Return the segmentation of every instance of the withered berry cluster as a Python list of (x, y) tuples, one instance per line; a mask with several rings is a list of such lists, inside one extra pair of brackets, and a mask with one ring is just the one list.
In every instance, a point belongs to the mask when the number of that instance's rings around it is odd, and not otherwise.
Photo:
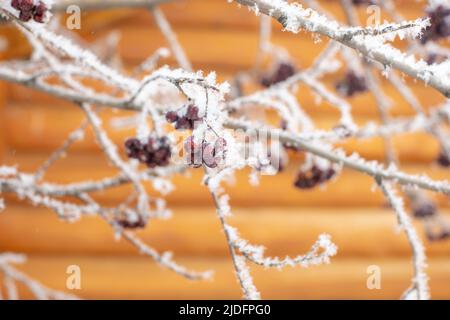
[(22, 21), (27, 22), (32, 19), (39, 23), (45, 23), (45, 16), (48, 10), (48, 9), (45, 3), (41, 1), (35, 2), (35, 0), (12, 0), (11, 5), (14, 9), (19, 10), (19, 19)]
[(433, 216), (437, 213), (437, 209), (435, 203), (431, 201), (421, 201), (421, 202), (414, 206), (413, 207), (413, 214), (415, 218), (422, 219), (429, 218)]
[(436, 40), (450, 36), (450, 7), (445, 7), (441, 5), (431, 11), (427, 12), (430, 19), (431, 24), (425, 31), (421, 41), (425, 43), (431, 40)]
[(169, 140), (167, 137), (154, 137), (152, 136), (148, 138), (147, 143), (142, 143), (139, 139), (135, 138), (130, 138), (125, 141), (125, 149), (128, 156), (130, 158), (139, 160), (141, 163), (145, 163), (149, 168), (153, 168), (159, 166), (168, 166), (171, 155), (171, 148)]
[[(413, 214), (416, 219), (431, 220), (437, 217), (439, 213), (436, 204), (431, 200), (422, 200), (412, 205), (412, 210)], [(450, 238), (450, 229), (445, 226), (439, 230), (435, 228), (430, 227), (426, 228), (426, 236), (429, 241), (441, 241)]]
[(223, 138), (218, 138), (213, 144), (208, 142), (204, 140), (200, 143), (196, 143), (193, 136), (189, 136), (186, 140), (184, 144), (184, 148), (187, 154), (187, 158), (189, 165), (195, 168), (200, 168), (203, 164), (210, 168), (216, 168), (225, 157), (227, 141)]
[(427, 63), (431, 65), (432, 64), (436, 63), (438, 64), (443, 62), (448, 58), (444, 55), (436, 54), (437, 53), (432, 53), (430, 54), (429, 54), (426, 60)]
[(134, 221), (130, 221), (124, 218), (121, 219), (117, 219), (116, 222), (119, 225), (123, 228), (128, 229), (134, 229), (145, 228), (145, 227), (147, 224), (145, 220), (143, 218), (139, 217), (138, 219)]
[(355, 5), (372, 5), (377, 4), (377, 0), (352, 0), (352, 3)]
[(336, 172), (332, 167), (326, 169), (322, 169), (315, 165), (313, 165), (310, 170), (306, 171), (300, 171), (297, 176), (297, 178), (294, 185), (300, 189), (311, 189), (317, 186), (330, 180), (335, 176)]
[(348, 71), (345, 75), (343, 79), (336, 84), (336, 88), (339, 93), (346, 97), (350, 97), (358, 93), (366, 92), (368, 90), (365, 78), (356, 74), (354, 71)]
[(282, 62), (278, 64), (278, 65), (272, 73), (262, 77), (260, 81), (262, 86), (267, 87), (269, 87), (273, 85), (284, 81), (292, 76), (296, 73), (296, 68), (290, 63), (286, 62)]
[(441, 166), (446, 168), (450, 167), (450, 160), (446, 154), (445, 151), (441, 151), (437, 159), (437, 163)]
[(177, 130), (189, 129), (190, 130), (194, 129), (196, 121), (200, 121), (204, 118), (199, 115), (199, 108), (192, 104), (185, 107), (185, 114), (180, 116), (177, 111), (170, 111), (166, 113), (166, 120), (170, 123), (174, 123)]

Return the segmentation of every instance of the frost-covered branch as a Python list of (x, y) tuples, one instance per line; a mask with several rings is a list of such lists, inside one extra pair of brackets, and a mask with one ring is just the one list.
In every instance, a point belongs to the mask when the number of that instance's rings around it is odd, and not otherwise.
[(0, 256), (0, 271), (5, 279), (4, 284), (7, 294), (5, 297), (10, 300), (15, 300), (19, 299), (19, 293), (16, 284), (21, 283), (33, 294), (36, 299), (43, 300), (55, 299), (56, 300), (75, 300), (80, 299), (74, 295), (51, 289), (45, 286), (19, 270), (12, 265), (25, 263), (26, 259), (24, 255), (9, 253), (2, 253)]
[[(380, 26), (375, 29), (344, 27), (311, 9), (306, 9), (296, 3), (290, 4), (282, 0), (235, 0), (239, 3), (249, 7), (257, 13), (262, 13), (271, 16), (279, 22), (285, 30), (296, 33), (302, 30), (320, 34), (358, 51), (369, 59), (376, 61), (387, 67), (391, 67), (422, 81), (439, 91), (446, 97), (450, 99), (450, 82), (448, 67), (444, 64), (443, 68), (428, 65), (425, 61), (416, 59), (385, 43), (387, 39), (376, 35), (388, 32), (391, 40), (398, 36), (402, 38), (406, 36), (418, 37), (425, 28), (429, 26), (429, 20), (418, 20), (414, 22), (404, 22), (399, 26), (395, 28), (388, 26)], [(409, 30), (406, 34), (403, 30)]]
[(400, 229), (405, 232), (413, 253), (413, 267), (414, 273), (412, 289), (410, 289), (405, 293), (405, 297), (411, 299), (425, 300), (429, 299), (428, 277), (425, 272), (426, 264), (426, 256), (424, 247), (408, 215), (404, 209), (403, 200), (395, 194), (395, 192), (389, 184), (385, 182), (381, 178), (377, 178), (377, 181), (380, 187), (396, 214)]

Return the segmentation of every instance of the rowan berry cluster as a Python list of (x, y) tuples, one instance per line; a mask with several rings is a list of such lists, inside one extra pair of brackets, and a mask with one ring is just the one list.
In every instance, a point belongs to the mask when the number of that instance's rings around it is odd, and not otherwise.
[(19, 10), (19, 19), (22, 21), (27, 22), (32, 19), (39, 23), (44, 23), (46, 14), (49, 11), (45, 3), (41, 1), (36, 2), (35, 0), (12, 0), (11, 5), (14, 9)]
[(150, 136), (146, 143), (142, 143), (140, 139), (134, 138), (130, 138), (125, 141), (125, 149), (128, 157), (130, 158), (139, 160), (141, 163), (145, 163), (149, 168), (153, 168), (159, 166), (167, 166), (169, 163), (171, 155), (171, 148), (169, 140), (167, 137), (158, 137)]
[(199, 115), (199, 108), (193, 104), (189, 104), (184, 110), (184, 114), (180, 115), (179, 112), (174, 111), (170, 111), (166, 113), (166, 120), (170, 123), (174, 123), (177, 130), (181, 130), (186, 129), (191, 130), (195, 128), (196, 122), (202, 121), (203, 117)]
[(135, 221), (130, 221), (126, 219), (122, 218), (124, 219), (119, 219), (115, 222), (123, 228), (128, 229), (133, 229), (146, 228), (144, 227), (148, 224), (141, 218), (139, 218)]
[(355, 5), (372, 5), (377, 4), (377, 0), (352, 0), (352, 3)]
[(433, 216), (437, 213), (437, 209), (435, 203), (431, 201), (420, 201), (419, 203), (414, 206), (413, 207), (413, 214), (415, 218), (421, 219), (428, 218)]
[(431, 24), (425, 31), (421, 41), (425, 43), (431, 40), (436, 40), (444, 38), (450, 36), (450, 7), (445, 7), (441, 5), (431, 11), (427, 12), (430, 19)]
[(336, 174), (335, 168), (330, 167), (326, 169), (319, 168), (317, 165), (313, 165), (310, 170), (305, 171), (301, 171), (298, 173), (297, 178), (294, 184), (297, 188), (302, 189), (311, 189), (315, 187), (332, 179)]
[(284, 81), (292, 76), (296, 73), (296, 69), (294, 65), (290, 63), (286, 62), (282, 62), (277, 65), (277, 66), (273, 72), (261, 78), (260, 83), (265, 87), (269, 87), (273, 85)]
[(450, 160), (445, 151), (441, 151), (437, 159), (437, 163), (441, 166), (445, 168), (446, 168), (450, 167)]

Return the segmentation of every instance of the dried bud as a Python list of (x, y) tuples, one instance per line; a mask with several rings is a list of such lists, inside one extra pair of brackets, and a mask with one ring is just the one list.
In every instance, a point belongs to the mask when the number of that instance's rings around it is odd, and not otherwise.
[(450, 7), (445, 7), (441, 5), (431, 11), (427, 12), (430, 19), (431, 24), (425, 31), (421, 41), (425, 43), (432, 40), (436, 40), (450, 36)]
[(294, 65), (288, 62), (281, 62), (283, 63), (279, 63), (277, 67), (273, 73), (269, 75), (262, 77), (261, 81), (261, 85), (266, 86), (264, 87), (269, 87), (275, 84), (285, 81), (296, 73), (296, 69), (295, 69)]
[(344, 96), (350, 97), (358, 93), (366, 92), (368, 90), (365, 78), (356, 74), (354, 71), (350, 71), (345, 74), (344, 78), (336, 84), (336, 88), (339, 93)]
[(431, 217), (435, 215), (437, 211), (436, 205), (433, 202), (429, 201), (421, 201), (413, 207), (413, 213), (414, 217), (418, 219), (422, 219)]
[(450, 167), (450, 160), (444, 151), (442, 151), (439, 155), (436, 161), (437, 161), (438, 164), (443, 167), (446, 168)]
[(297, 176), (297, 178), (294, 184), (297, 188), (304, 189), (310, 189), (315, 187), (332, 179), (336, 175), (336, 171), (331, 167), (327, 169), (322, 169), (315, 165), (308, 171), (301, 171)]

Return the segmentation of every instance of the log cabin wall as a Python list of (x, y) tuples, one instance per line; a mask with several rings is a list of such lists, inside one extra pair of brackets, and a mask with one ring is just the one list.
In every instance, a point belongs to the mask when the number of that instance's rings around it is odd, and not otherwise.
[[(287, 269), (282, 272), (252, 267), (255, 283), (266, 299), (295, 298), (332, 298), (397, 299), (409, 285), (412, 274), (410, 249), (403, 234), (396, 232), (396, 220), (379, 191), (372, 191), (373, 179), (345, 169), (341, 177), (324, 188), (311, 191), (300, 191), (292, 187), (297, 164), (294, 155), (290, 166), (280, 176), (263, 178), (258, 189), (249, 186), (247, 172), (239, 172), (235, 186), (229, 189), (235, 215), (230, 220), (250, 242), (263, 244), (271, 255), (293, 255), (306, 251), (323, 231), (331, 234), (340, 251), (331, 264), (307, 269)], [(198, 270), (215, 269), (214, 281), (191, 282), (158, 266), (124, 242), (115, 242), (111, 228), (95, 217), (87, 217), (73, 224), (61, 222), (54, 213), (46, 209), (33, 207), (12, 197), (6, 197), (7, 208), (0, 216), (0, 251), (22, 252), (28, 254), (28, 262), (20, 268), (50, 287), (64, 290), (67, 276), (66, 269), (68, 265), (80, 265), (82, 273), (82, 289), (73, 293), (85, 298), (193, 299), (202, 298), (241, 298), (241, 293), (235, 279), (225, 240), (207, 192), (201, 184), (201, 172), (194, 171), (191, 178), (175, 177), (176, 191), (167, 198), (175, 216), (167, 221), (156, 221), (140, 234), (144, 240), (159, 250), (171, 250), (181, 263)], [(258, 20), (248, 10), (222, 0), (181, 0), (161, 6), (196, 69), (217, 72), (220, 80), (227, 80), (235, 71), (251, 68), (258, 46)], [(65, 139), (81, 122), (83, 114), (77, 107), (66, 102), (17, 85), (0, 83), (1, 118), (0, 152), (3, 163), (17, 165), (22, 170), (35, 170)], [(99, 12), (83, 12), (81, 30), (77, 33), (84, 41), (102, 46), (101, 39), (115, 31), (120, 37), (117, 53), (126, 67), (138, 65), (156, 49), (167, 45), (146, 10), (139, 9), (122, 9)], [(70, 153), (48, 172), (47, 179), (56, 182), (71, 182), (104, 177), (115, 173), (96, 146), (92, 133), (88, 132), (85, 139), (70, 149)], [(450, 171), (436, 167), (433, 162), (438, 153), (438, 143), (427, 134), (410, 134), (394, 138), (394, 142), (404, 169), (410, 172), (425, 172), (434, 177), (450, 179)], [(450, 298), (450, 241), (435, 243), (426, 242), (429, 264), (430, 284), (433, 298)], [(300, 68), (309, 65), (326, 43), (325, 39), (316, 45), (310, 34), (293, 35), (281, 32), (277, 26), (274, 32), (274, 42), (287, 48)], [(317, 104), (314, 95), (302, 87), (298, 92), (301, 103), (322, 128), (329, 128), (339, 115), (326, 103)], [(0, 54), (1, 59), (24, 58), (30, 54), (25, 40), (11, 26), (2, 25), (0, 31), (10, 46)], [(349, 152), (356, 151), (368, 159), (383, 160), (384, 147), (381, 138), (361, 141), (351, 141), (342, 146)], [(371, 94), (362, 94), (350, 100), (357, 122), (363, 123), (370, 119), (377, 119), (377, 110)], [(407, 79), (425, 106), (430, 107), (442, 102), (441, 96), (431, 89)], [(409, 115), (412, 111), (387, 82), (382, 83), (394, 103), (390, 113), (397, 116)], [(422, 17), (424, 1), (397, 1), (404, 15), (409, 18)], [(382, 273), (382, 289), (367, 290), (367, 268), (372, 265), (380, 266)], [(128, 189), (124, 187), (98, 194), (97, 199), (110, 204), (118, 203)], [(109, 130), (110, 134), (118, 144), (133, 133), (131, 129)], [(321, 3), (341, 20), (339, 1), (328, 0)], [(448, 216), (448, 199), (437, 195), (443, 211)], [(110, 111), (103, 111), (102, 115), (106, 125), (115, 115)], [(331, 86), (338, 79), (339, 74), (325, 78)], [(176, 65), (170, 58), (167, 63)]]

